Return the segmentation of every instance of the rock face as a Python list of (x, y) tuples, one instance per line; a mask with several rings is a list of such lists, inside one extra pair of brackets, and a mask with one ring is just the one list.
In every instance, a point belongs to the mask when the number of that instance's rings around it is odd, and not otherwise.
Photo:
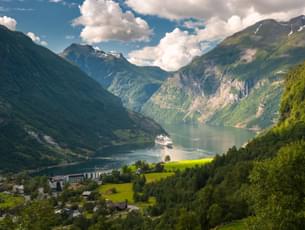
[(120, 99), (110, 93), (89, 77), (78, 68), (45, 48), (34, 44), (30, 38), (19, 32), (13, 32), (0, 25), (0, 154), (0, 171), (7, 170), (33, 168), (85, 158), (106, 147), (129, 144), (140, 145), (153, 143), (155, 136), (163, 132), (162, 128), (152, 120), (136, 113), (127, 111), (122, 105)]
[(94, 48), (88, 45), (83, 45), (73, 44), (66, 49), (59, 55), (61, 56), (79, 67), (91, 77), (116, 96), (120, 97), (124, 105), (128, 108), (134, 111), (140, 111), (146, 102), (160, 87), (169, 74), (157, 67), (139, 67), (130, 63), (124, 58), (122, 54), (108, 53)]
[(226, 39), (214, 49), (202, 56), (194, 59), (190, 64), (168, 78), (144, 106), (142, 112), (160, 122), (185, 122), (206, 123), (214, 125), (238, 127), (242, 128), (257, 129), (268, 127), (278, 119), (279, 103), (282, 92), (284, 77), (290, 68), (302, 62), (305, 58), (305, 16), (301, 16), (286, 22), (280, 22), (273, 20), (263, 20)]

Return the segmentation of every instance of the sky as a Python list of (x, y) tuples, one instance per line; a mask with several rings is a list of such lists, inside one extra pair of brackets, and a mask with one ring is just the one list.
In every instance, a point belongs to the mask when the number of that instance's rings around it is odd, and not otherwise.
[(192, 59), (205, 53), (225, 38), (261, 20), (269, 18), (284, 21), (297, 16), (305, 14), (305, 0), (186, 0), (0, 0), (0, 24), (7, 26), (9, 29), (21, 31), (27, 35), (36, 43), (46, 47), (57, 53), (61, 51), (72, 43), (88, 44), (106, 51), (114, 51), (122, 53), (131, 62), (138, 65), (149, 65), (158, 66), (166, 70), (174, 71), (189, 63)]

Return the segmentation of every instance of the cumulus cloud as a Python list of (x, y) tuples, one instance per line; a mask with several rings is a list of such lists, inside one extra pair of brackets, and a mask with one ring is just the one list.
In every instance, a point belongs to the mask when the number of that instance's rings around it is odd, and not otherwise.
[(0, 25), (4, 25), (5, 26), (9, 29), (14, 31), (15, 29), (16, 31), (16, 27), (17, 23), (16, 20), (10, 17), (4, 16), (2, 17), (0, 17)]
[(32, 41), (38, 44), (45, 46), (46, 46), (49, 44), (45, 41), (41, 40), (41, 38), (32, 32), (28, 32), (27, 35), (29, 37), (33, 40)]
[(300, 9), (305, 7), (305, 0), (295, 0), (291, 1), (283, 0), (212, 0), (175, 0), (174, 5), (172, 0), (127, 0), (126, 2), (129, 7), (140, 13), (150, 15), (156, 15), (164, 18), (173, 19), (200, 18), (209, 19), (213, 17), (218, 17), (222, 19), (227, 19), (233, 15), (238, 15), (244, 17), (246, 16), (249, 9), (251, 9), (260, 14), (268, 14), (282, 12), (286, 12), (291, 10)]
[(194, 56), (199, 56), (202, 52), (201, 47), (197, 40), (196, 36), (190, 34), (186, 31), (182, 31), (177, 28), (170, 33), (167, 33), (164, 38), (162, 38), (160, 42), (157, 46), (153, 47), (145, 47), (144, 49), (135, 51), (129, 53), (129, 60), (134, 63), (140, 65), (150, 65), (159, 66), (164, 69), (170, 71), (175, 70), (182, 65), (187, 63), (191, 61)]
[(225, 0), (175, 0), (174, 2), (171, 0), (127, 0), (126, 2), (129, 7), (142, 14), (149, 15), (156, 15), (165, 18), (172, 19), (193, 18), (191, 17), (198, 18), (210, 17), (219, 11), (224, 12), (226, 11), (227, 5)]
[(111, 0), (85, 0), (80, 7), (81, 16), (74, 20), (73, 25), (77, 26), (79, 25), (84, 27), (80, 35), (83, 40), (91, 44), (95, 43), (99, 43), (103, 41), (115, 40), (124, 41), (147, 41), (152, 33), (147, 22), (139, 17), (135, 17), (135, 15), (130, 11), (123, 12), (119, 4)]
[[(203, 54), (207, 44), (213, 44), (218, 41), (255, 23), (260, 20), (271, 18), (278, 20), (287, 20), (291, 18), (305, 13), (305, 0), (299, 0), (290, 1), (282, 0), (190, 0), (176, 0), (174, 5), (170, 0), (127, 0), (127, 4), (137, 12), (148, 15), (154, 15), (172, 20), (178, 21), (185, 28), (190, 29), (194, 32), (184, 32), (184, 42), (182, 45), (179, 36), (171, 41), (170, 47), (179, 47), (180, 51), (186, 50), (186, 54), (179, 54), (171, 49), (160, 44), (165, 41), (172, 35), (177, 35), (177, 29), (165, 36), (156, 47), (146, 47), (140, 50), (133, 51), (129, 55), (131, 61), (136, 64), (143, 65), (158, 65), (163, 68), (169, 70), (175, 70), (187, 64), (195, 56), (199, 54)], [(196, 52), (187, 52), (187, 50), (196, 50)], [(170, 52), (176, 53), (174, 56)], [(168, 59), (171, 55), (172, 60)]]

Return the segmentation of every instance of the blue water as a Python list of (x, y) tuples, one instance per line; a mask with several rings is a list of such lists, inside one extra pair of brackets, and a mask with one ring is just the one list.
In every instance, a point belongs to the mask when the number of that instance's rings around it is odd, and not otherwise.
[(121, 166), (133, 163), (138, 160), (144, 160), (148, 162), (158, 162), (163, 161), (166, 155), (170, 156), (172, 161), (194, 159), (213, 156), (216, 154), (220, 154), (225, 153), (227, 149), (235, 145), (235, 146), (240, 147), (255, 136), (256, 134), (247, 130), (224, 127), (199, 126), (187, 125), (168, 125), (164, 127), (173, 140), (174, 144), (173, 150), (166, 147), (154, 146), (144, 149), (115, 151), (107, 154), (99, 155), (95, 158), (79, 164), (62, 167), (58, 167), (41, 171), (40, 174), (53, 175), (58, 175), (74, 173), (87, 172), (95, 170), (108, 170), (121, 167)]

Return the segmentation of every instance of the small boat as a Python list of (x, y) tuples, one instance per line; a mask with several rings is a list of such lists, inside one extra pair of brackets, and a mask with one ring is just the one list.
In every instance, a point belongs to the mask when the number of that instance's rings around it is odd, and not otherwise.
[(172, 138), (167, 137), (169, 136), (164, 135), (160, 134), (162, 135), (158, 135), (155, 140), (155, 144), (162, 145), (160, 146), (165, 146), (169, 148), (173, 148), (173, 143), (171, 139)]

